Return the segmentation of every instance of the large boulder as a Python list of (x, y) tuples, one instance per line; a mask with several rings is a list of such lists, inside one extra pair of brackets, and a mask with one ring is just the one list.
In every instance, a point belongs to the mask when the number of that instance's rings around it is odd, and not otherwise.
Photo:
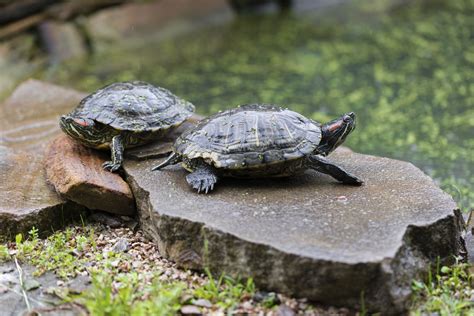
[(135, 196), (141, 224), (147, 235), (155, 241), (162, 255), (175, 261), (182, 266), (198, 269), (209, 268), (212, 272), (251, 277), (260, 287), (328, 304), (356, 306), (363, 300), (371, 310), (394, 314), (404, 312), (410, 295), (412, 278), (420, 277), (438, 257), (443, 263), (457, 255), (462, 247), (461, 239), (462, 219), (452, 198), (445, 193), (426, 175), (410, 163), (384, 158), (353, 153), (336, 151), (330, 158), (364, 180), (365, 184), (360, 187), (342, 185), (325, 175), (309, 170), (302, 176), (282, 179), (248, 180), (223, 179), (210, 194), (196, 194), (185, 181), (186, 172), (179, 165), (156, 172), (149, 171), (160, 160), (126, 161), (125, 168), (127, 179)]

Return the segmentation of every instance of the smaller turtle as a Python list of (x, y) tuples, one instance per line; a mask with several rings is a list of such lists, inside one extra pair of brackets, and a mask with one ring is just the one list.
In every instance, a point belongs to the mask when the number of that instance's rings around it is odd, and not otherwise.
[(344, 142), (346, 138), (355, 128), (355, 114), (351, 112), (344, 115), (323, 125), (307, 118), (298, 113), (272, 105), (260, 104), (249, 104), (213, 115), (202, 121), (194, 128), (186, 131), (175, 141), (171, 155), (163, 162), (151, 170), (158, 170), (170, 164), (182, 163), (183, 167), (191, 172), (186, 178), (187, 182), (199, 192), (213, 190), (215, 184), (222, 176), (241, 177), (277, 177), (288, 176), (304, 172), (307, 169), (312, 169), (329, 175), (345, 184), (354, 185), (361, 185), (363, 181), (326, 159), (327, 155)]
[(166, 89), (154, 86), (148, 83), (139, 81), (132, 82), (119, 82), (108, 85), (88, 96), (81, 101), (75, 110), (67, 115), (63, 115), (60, 119), (60, 127), (67, 135), (87, 146), (98, 149), (110, 149), (112, 160), (104, 163), (103, 168), (109, 171), (114, 172), (122, 166), (124, 149), (141, 145), (156, 139), (163, 135), (171, 128), (179, 125), (194, 113), (194, 105), (176, 96)]

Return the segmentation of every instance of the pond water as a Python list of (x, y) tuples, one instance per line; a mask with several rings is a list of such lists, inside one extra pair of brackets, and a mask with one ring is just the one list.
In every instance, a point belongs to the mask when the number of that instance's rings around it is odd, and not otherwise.
[(458, 201), (464, 210), (474, 207), (474, 18), (474, 0), (451, 0), (436, 2), (416, 2), (389, 10), (374, 6), (372, 1), (361, 1), (321, 12), (317, 10), (296, 13), (255, 15), (245, 16), (210, 25), (182, 35), (127, 47), (126, 43), (98, 53), (91, 58), (48, 69), (39, 77), (87, 91), (91, 91), (113, 81), (140, 79), (164, 86), (195, 104), (200, 114), (208, 114), (240, 104), (259, 102), (280, 104), (323, 122), (349, 111), (355, 111), (358, 116), (358, 127), (347, 141), (347, 145), (358, 152), (392, 157), (410, 161), (424, 170)]

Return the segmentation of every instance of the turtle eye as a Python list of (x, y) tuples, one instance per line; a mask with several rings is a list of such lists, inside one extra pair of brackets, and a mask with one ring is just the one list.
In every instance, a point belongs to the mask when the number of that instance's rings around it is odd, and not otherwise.
[(73, 118), (74, 122), (80, 125), (81, 126), (85, 127), (89, 126), (89, 123), (85, 120), (81, 118)]
[(353, 119), (348, 115), (344, 115), (343, 120), (344, 123), (348, 123)]

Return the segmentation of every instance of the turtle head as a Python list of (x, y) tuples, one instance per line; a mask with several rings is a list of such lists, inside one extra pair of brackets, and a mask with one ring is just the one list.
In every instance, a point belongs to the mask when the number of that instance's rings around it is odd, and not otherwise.
[(318, 147), (319, 154), (326, 156), (334, 150), (345, 141), (346, 137), (354, 130), (356, 125), (355, 122), (356, 115), (352, 112), (344, 114), (340, 117), (329, 122), (321, 126), (322, 134), (321, 141)]
[(80, 117), (67, 115), (63, 115), (60, 119), (60, 127), (66, 134), (74, 139), (86, 144), (91, 145), (98, 143), (98, 140), (100, 140), (102, 134), (98, 125), (94, 120), (84, 117)]

